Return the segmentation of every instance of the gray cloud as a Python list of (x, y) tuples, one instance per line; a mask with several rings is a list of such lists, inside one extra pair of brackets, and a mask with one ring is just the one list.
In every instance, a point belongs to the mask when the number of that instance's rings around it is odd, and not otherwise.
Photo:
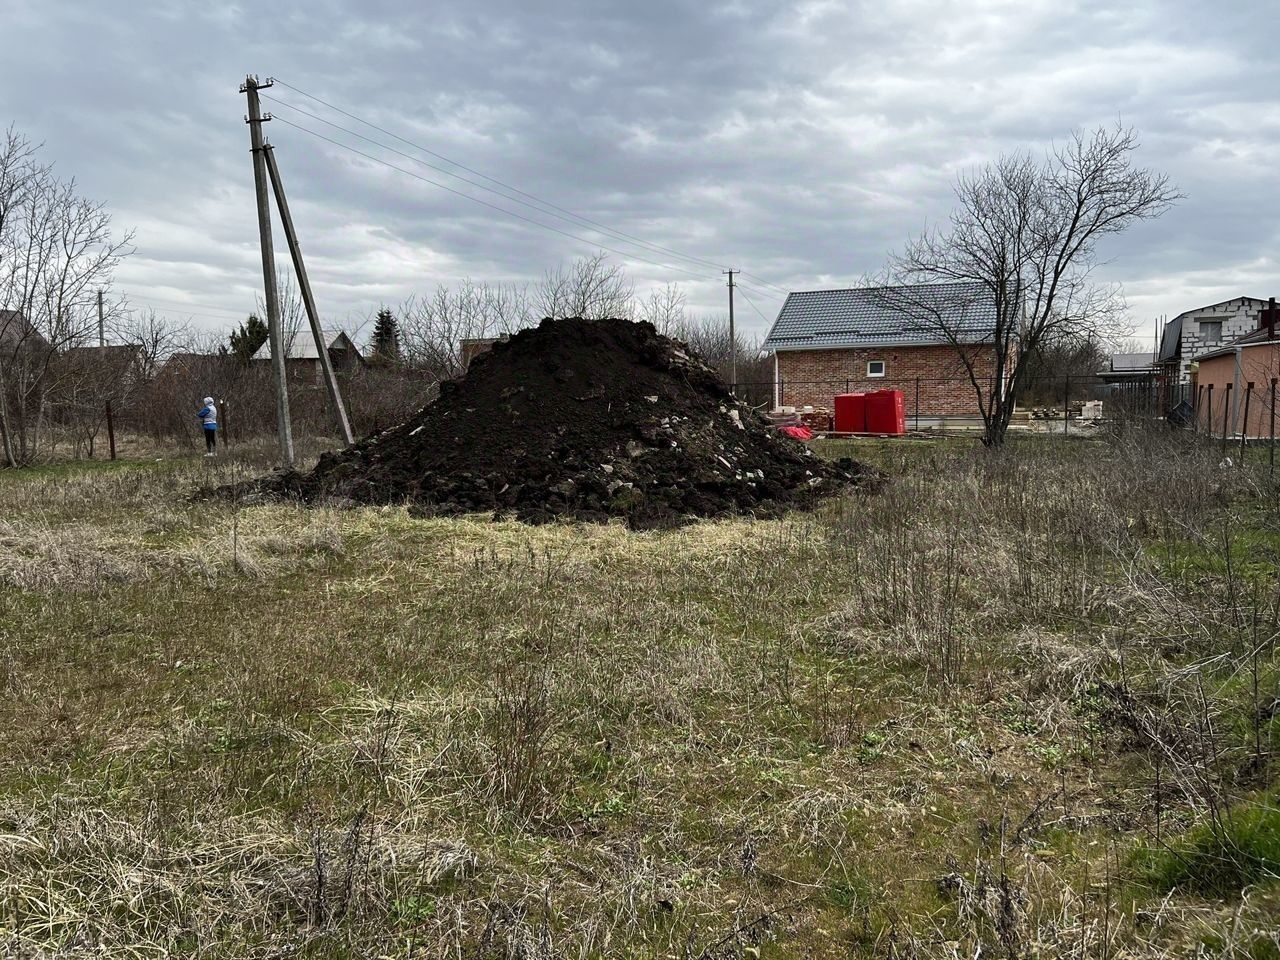
[[(252, 307), (260, 282), (244, 102), (236, 88), (247, 70), (275, 76), (482, 172), (634, 236), (748, 272), (786, 289), (845, 283), (876, 270), (909, 233), (947, 217), (953, 176), (1014, 148), (1042, 151), (1077, 127), (1124, 121), (1143, 136), (1142, 162), (1169, 171), (1188, 196), (1173, 212), (1110, 243), (1101, 278), (1124, 284), (1135, 325), (1146, 332), (1154, 316), (1233, 296), (1274, 293), (1277, 190), (1271, 160), (1280, 144), (1275, 68), (1267, 46), (1269, 4), (1054, 2), (1048, 0), (728, 2), (483, 2), (424, 5), (346, 0), (217, 6), (177, 1), (115, 5), (0, 0), (7, 56), (0, 60), (0, 118), (46, 144), (45, 154), (113, 210), (120, 227), (136, 226), (138, 251), (118, 275), (120, 292), (180, 315), (183, 302), (203, 326), (224, 326)], [(346, 317), (462, 277), (523, 280), (596, 247), (534, 228), (368, 161), (280, 122), (270, 125), (323, 310)], [(713, 268), (679, 261), (699, 277), (636, 261), (630, 264), (640, 288), (677, 280), (699, 310), (723, 309), (723, 280)], [(267, 106), (279, 116), (434, 179), (448, 179), (290, 111), (290, 104), (357, 130), (354, 123), (279, 85)], [(453, 183), (456, 187), (599, 243), (660, 257)], [(777, 308), (777, 293), (748, 278), (744, 292), (767, 317)], [(764, 321), (745, 308), (740, 314), (760, 332)]]

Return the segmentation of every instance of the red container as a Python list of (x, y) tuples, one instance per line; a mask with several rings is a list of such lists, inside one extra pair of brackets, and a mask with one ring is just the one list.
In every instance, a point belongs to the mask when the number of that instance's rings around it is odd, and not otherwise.
[(834, 396), (834, 431), (838, 433), (862, 433), (867, 431), (866, 399), (868, 395), (863, 393), (852, 393)]
[(902, 435), (906, 433), (905, 399), (903, 392), (898, 390), (882, 390), (866, 394), (864, 409), (865, 409), (866, 432), (883, 435)]

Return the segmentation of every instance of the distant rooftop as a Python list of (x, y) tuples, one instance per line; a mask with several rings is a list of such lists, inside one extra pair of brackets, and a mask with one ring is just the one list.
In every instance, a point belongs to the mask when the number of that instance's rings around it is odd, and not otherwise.
[(790, 292), (763, 346), (768, 350), (800, 350), (865, 346), (928, 345), (947, 342), (939, 326), (955, 332), (961, 341), (977, 343), (992, 337), (996, 326), (995, 305), (985, 286), (975, 283), (945, 284)]
[(1141, 353), (1121, 353), (1113, 354), (1110, 359), (1110, 369), (1115, 372), (1123, 372), (1149, 369), (1153, 363), (1155, 358), (1154, 352), (1143, 352)]
[[(294, 334), (292, 345), (287, 353), (288, 359), (318, 359), (319, 355), (309, 327), (304, 326)], [(322, 333), (327, 348), (332, 349), (337, 345), (345, 348), (346, 344), (337, 344), (340, 339), (345, 339), (355, 347), (342, 329), (324, 329)], [(269, 360), (271, 356), (270, 342), (268, 339), (253, 355), (253, 360)]]

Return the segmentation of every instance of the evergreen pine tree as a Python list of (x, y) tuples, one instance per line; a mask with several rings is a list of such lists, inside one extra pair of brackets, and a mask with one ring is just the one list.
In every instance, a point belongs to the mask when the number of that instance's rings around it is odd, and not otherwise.
[(384, 362), (392, 362), (400, 360), (400, 350), (398, 326), (391, 311), (384, 307), (377, 314), (372, 340), (372, 352), (375, 359)]
[(267, 340), (269, 333), (267, 325), (256, 315), (250, 315), (245, 323), (240, 324), (237, 330), (231, 332), (229, 340), (231, 353), (242, 360), (248, 361)]

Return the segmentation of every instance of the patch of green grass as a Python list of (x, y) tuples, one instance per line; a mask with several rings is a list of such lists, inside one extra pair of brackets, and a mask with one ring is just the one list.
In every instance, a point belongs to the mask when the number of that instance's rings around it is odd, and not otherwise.
[(1280, 812), (1275, 795), (1266, 795), (1260, 799), (1231, 809), (1218, 824), (1201, 824), (1164, 849), (1145, 847), (1136, 856), (1138, 873), (1143, 881), (1161, 891), (1182, 888), (1206, 895), (1235, 896), (1248, 885), (1274, 883), (1280, 879)]
[(14, 469), (0, 469), (0, 482), (32, 482), (83, 476), (87, 474), (113, 474), (134, 471), (162, 472), (178, 468), (185, 462), (177, 459), (134, 458), (122, 458), (114, 461), (107, 459), (60, 461)]
[(1151, 554), (1172, 576), (1182, 580), (1226, 576), (1229, 572), (1248, 582), (1270, 580), (1280, 562), (1280, 529), (1275, 526), (1273, 513), (1263, 510), (1237, 510), (1230, 517), (1200, 537), (1161, 542), (1150, 546)]

